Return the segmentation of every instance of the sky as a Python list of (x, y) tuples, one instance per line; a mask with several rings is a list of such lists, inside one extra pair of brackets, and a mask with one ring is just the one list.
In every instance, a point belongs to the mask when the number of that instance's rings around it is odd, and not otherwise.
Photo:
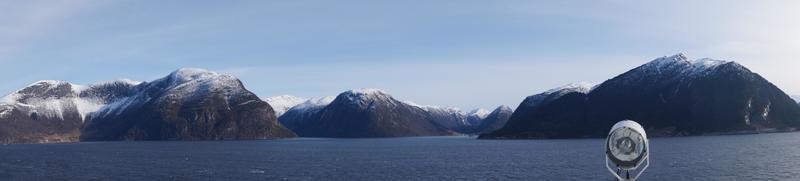
[(7, 94), (38, 80), (53, 79), (82, 84), (125, 78), (146, 81), (155, 80), (181, 67), (196, 67), (233, 75), (241, 79), (247, 89), (262, 97), (289, 95), (304, 97), (334, 96), (343, 91), (358, 88), (376, 88), (385, 90), (397, 98), (425, 105), (453, 106), (468, 110), (480, 107), (490, 109), (500, 105), (517, 106), (525, 97), (573, 82), (601, 82), (658, 57), (684, 53), (692, 59), (711, 58), (739, 62), (772, 82), (789, 94), (800, 94), (800, 16), (800, 1), (739, 1), (735, 0), (681, 1), (647, 1), (621, 0), (599, 1), (529, 1), (415, 0), (393, 1), (374, 0), (312, 1), (308, 0), (230, 1), (196, 1), (58, 0), (0, 1), (0, 94)]

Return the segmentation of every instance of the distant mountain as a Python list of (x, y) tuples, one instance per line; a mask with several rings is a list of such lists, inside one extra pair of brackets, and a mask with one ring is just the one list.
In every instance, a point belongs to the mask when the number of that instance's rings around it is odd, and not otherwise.
[(281, 117), (281, 121), (299, 135), (305, 137), (336, 137), (349, 138), (372, 137), (394, 137), (451, 135), (456, 134), (436, 121), (422, 108), (397, 100), (387, 93), (376, 89), (359, 89), (344, 92), (340, 94), (329, 104), (315, 104), (302, 108), (294, 107)]
[[(492, 113), (484, 109), (476, 109), (468, 113), (454, 107), (425, 106), (419, 105), (409, 101), (401, 101), (403, 104), (421, 109), (423, 110), (424, 116), (428, 119), (452, 132), (466, 134), (471, 134), (478, 133), (482, 128), (479, 127), (484, 120), (489, 120), (488, 116)], [(281, 123), (290, 129), (296, 132), (303, 132), (308, 125), (312, 125), (317, 118), (312, 116), (318, 114), (336, 98), (334, 97), (324, 97), (322, 98), (316, 98), (308, 100), (289, 109), (286, 113), (279, 117)], [(301, 136), (309, 134), (304, 133), (300, 133)], [(507, 119), (500, 121), (504, 124)], [(385, 94), (385, 92), (378, 90), (374, 90), (381, 92)]]
[(279, 117), (279, 122), (291, 130), (295, 131), (303, 129), (300, 127), (310, 124), (309, 122), (314, 118), (313, 116), (317, 114), (336, 98), (332, 96), (328, 96), (324, 97), (314, 98), (309, 99), (304, 102), (293, 107), (289, 109), (286, 113)]
[(480, 123), (477, 127), (473, 129), (472, 133), (488, 133), (497, 130), (501, 128), (506, 124), (513, 113), (513, 111), (509, 106), (502, 105), (491, 112), (482, 119)]
[(467, 121), (467, 117), (466, 113), (462, 111), (458, 108), (452, 107), (424, 106), (420, 106), (415, 104), (409, 104), (415, 107), (419, 108), (425, 111), (426, 116), (431, 120), (443, 126), (449, 130), (456, 131), (454, 132), (464, 133), (471, 129), (471, 125)]
[(635, 120), (644, 126), (650, 135), (660, 136), (712, 134), (734, 132), (766, 132), (778, 130), (791, 130), (800, 125), (800, 106), (786, 94), (762, 77), (737, 63), (733, 62), (705, 59), (690, 61), (682, 54), (668, 57), (662, 57), (624, 73), (597, 86), (584, 85), (574, 85), (552, 90), (526, 98), (514, 112), (506, 125), (501, 129), (481, 136), (481, 138), (566, 138), (603, 137), (615, 122), (627, 119)]
[(90, 115), (80, 138), (87, 141), (104, 140), (207, 140), (252, 139), (283, 138), (296, 136), (291, 131), (279, 124), (271, 106), (246, 89), (238, 79), (232, 76), (199, 69), (180, 69), (165, 77), (151, 82), (145, 82), (132, 87), (132, 93), (102, 107)]
[(795, 102), (799, 102), (800, 104), (800, 95), (792, 95), (791, 97)]
[(466, 120), (467, 124), (472, 125), (470, 126), (476, 125), (480, 125), (481, 123), (491, 112), (487, 110), (482, 108), (478, 108), (473, 110), (468, 113), (467, 114)]
[(419, 106), (427, 111), (431, 118), (433, 120), (456, 132), (464, 134), (474, 134), (483, 133), (490, 129), (494, 130), (497, 127), (502, 127), (506, 122), (513, 111), (506, 106), (501, 106), (491, 112), (481, 108), (475, 109), (467, 113), (464, 112), (459, 109), (450, 107), (442, 108), (431, 106)]
[(274, 110), (277, 117), (279, 117), (291, 108), (299, 104), (306, 102), (308, 99), (304, 98), (287, 95), (283, 95), (281, 96), (277, 96), (265, 98), (263, 100), (269, 104), (273, 109)]

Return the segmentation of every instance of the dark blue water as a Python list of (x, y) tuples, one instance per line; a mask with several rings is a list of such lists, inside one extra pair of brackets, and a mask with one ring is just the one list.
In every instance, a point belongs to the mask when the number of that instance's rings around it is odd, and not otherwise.
[[(164, 142), (101, 142), (68, 144), (12, 145), (0, 146), (0, 179), (5, 180), (613, 180), (603, 166), (603, 140), (597, 139), (565, 140), (477, 140), (466, 137), (426, 137), (420, 138), (368, 139), (299, 139), (252, 141)], [(758, 180), (763, 179), (800, 180), (800, 133), (667, 138), (651, 139), (652, 161), (650, 168), (642, 175), (642, 180)]]

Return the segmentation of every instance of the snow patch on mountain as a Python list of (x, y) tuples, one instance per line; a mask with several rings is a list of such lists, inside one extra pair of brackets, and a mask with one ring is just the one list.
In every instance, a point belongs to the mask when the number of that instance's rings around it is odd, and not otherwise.
[[(141, 97), (141, 94), (136, 95), (131, 97), (127, 97), (114, 102), (109, 103), (99, 108), (94, 114), (98, 116), (104, 117), (110, 115), (119, 115), (131, 105), (140, 101), (136, 101), (138, 97)], [(145, 102), (149, 100), (149, 98), (148, 98), (143, 101)]]
[[(0, 99), (0, 117), (4, 117), (11, 113), (14, 109), (18, 109), (46, 117), (63, 119), (71, 111), (76, 111), (84, 122), (90, 114), (107, 115), (112, 113), (118, 114), (133, 104), (149, 101), (151, 97), (142, 90), (129, 96), (109, 98), (104, 98), (95, 91), (101, 91), (105, 85), (119, 85), (138, 86), (144, 82), (125, 79), (93, 83), (89, 86), (79, 85), (57, 80), (44, 80), (35, 82)], [(244, 90), (239, 88), (240, 82), (235, 77), (225, 74), (221, 74), (203, 69), (189, 68), (181, 68), (162, 78), (142, 86), (162, 85), (161, 83), (166, 83), (167, 87), (146, 87), (151, 88), (165, 89), (168, 96), (162, 96), (172, 98), (185, 99), (195, 98), (199, 91), (209, 91), (220, 92), (229, 97), (239, 94)]]
[(220, 74), (215, 72), (204, 69), (196, 68), (181, 68), (171, 73), (169, 77), (173, 79), (173, 85), (177, 85), (185, 83), (191, 81), (199, 81), (217, 78), (218, 77), (225, 74)]
[(674, 55), (661, 57), (643, 65), (635, 70), (643, 71), (649, 74), (661, 74), (668, 71), (678, 74), (677, 76), (702, 76), (712, 72), (722, 65), (730, 64), (744, 69), (744, 67), (734, 62), (730, 61), (719, 60), (708, 58), (703, 58), (690, 61), (688, 57), (682, 53)]
[(431, 111), (438, 110), (453, 113), (459, 113), (463, 115), (466, 115), (460, 108), (451, 106), (443, 106), (425, 105), (421, 105), (416, 103), (412, 101), (400, 101), (403, 103), (412, 106), (422, 109), (426, 111)]
[(510, 107), (506, 105), (502, 105), (500, 106), (493, 111), (493, 112), (496, 111), (505, 111), (505, 110), (509, 111), (513, 111), (514, 110)]
[(352, 89), (354, 90), (349, 90), (338, 95), (335, 101), (341, 98), (345, 103), (357, 107), (361, 108), (365, 108), (373, 102), (384, 102), (392, 104), (395, 102), (391, 95), (382, 90), (376, 89)]
[(150, 101), (154, 98), (149, 94), (150, 90), (164, 91), (163, 95), (158, 97), (158, 101), (169, 101), (182, 100), (179, 102), (187, 102), (193, 99), (199, 99), (207, 92), (217, 92), (224, 96), (226, 100), (239, 95), (243, 94), (246, 90), (242, 88), (239, 80), (235, 77), (231, 75), (218, 73), (203, 69), (195, 68), (181, 68), (171, 73), (167, 76), (145, 84), (143, 90), (129, 97), (123, 98), (115, 102), (109, 103), (105, 106), (101, 107), (97, 112), (98, 116), (118, 115), (132, 105)]
[(358, 94), (362, 94), (366, 95), (371, 94), (388, 94), (388, 93), (384, 91), (379, 89), (369, 88), (362, 88), (360, 89), (353, 89), (348, 91), (349, 93)]
[(593, 82), (579, 82), (577, 83), (572, 83), (546, 91), (545, 93), (547, 94), (551, 94), (561, 92), (567, 92), (565, 93), (574, 92), (578, 92), (587, 94), (597, 87), (598, 84)]
[(296, 111), (302, 111), (324, 107), (328, 105), (335, 100), (335, 97), (330, 96), (327, 96), (323, 97), (311, 98), (302, 103), (295, 106), (289, 109), (289, 110)]
[[(83, 121), (86, 116), (103, 106), (103, 101), (90, 97), (79, 97), (80, 93), (88, 89), (88, 86), (79, 85), (57, 80), (41, 80), (33, 83), (24, 88), (7, 95), (0, 99), (0, 104), (3, 104), (3, 109), (0, 113), (0, 117), (4, 117), (15, 109), (21, 109), (44, 117), (53, 118), (64, 119), (64, 115), (68, 110), (75, 109)], [(68, 86), (70, 92), (64, 92), (59, 89), (64, 89)]]
[(478, 109), (473, 110), (468, 113), (469, 116), (474, 116), (481, 119), (485, 119), (491, 112), (487, 110), (482, 108), (478, 108)]
[(105, 85), (118, 83), (123, 84), (134, 85), (138, 85), (144, 82), (140, 81), (139, 81), (127, 79), (116, 79), (118, 80), (104, 81), (98, 82), (90, 84), (90, 87), (93, 86)]
[(579, 93), (588, 94), (600, 84), (588, 82), (580, 82), (578, 83), (572, 83), (549, 90), (543, 93), (538, 94), (527, 97), (524, 102), (526, 106), (534, 106), (548, 99), (554, 99), (570, 93), (578, 92)]
[(276, 116), (279, 117), (294, 106), (301, 104), (309, 100), (309, 99), (305, 98), (288, 95), (280, 95), (282, 96), (277, 96), (269, 97), (262, 99), (266, 102), (272, 107), (275, 112)]
[(373, 99), (382, 98), (387, 98), (392, 96), (388, 94), (388, 93), (382, 90), (378, 89), (366, 88), (362, 88), (364, 89), (357, 89), (349, 90), (343, 93), (342, 94), (352, 101), (355, 100)]

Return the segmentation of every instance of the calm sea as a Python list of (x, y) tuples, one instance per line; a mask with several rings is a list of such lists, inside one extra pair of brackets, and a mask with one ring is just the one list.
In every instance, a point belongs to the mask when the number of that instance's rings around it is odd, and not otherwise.
[[(371, 180), (613, 180), (603, 166), (603, 139), (551, 140), (478, 140), (468, 137), (418, 137), (414, 138), (369, 139), (327, 139), (305, 138), (278, 140), (244, 141), (158, 142), (91, 142), (67, 144), (0, 145), (0, 179), (7, 180)], [(665, 138), (651, 139), (652, 163), (641, 179), (648, 180), (800, 180), (800, 133), (777, 133), (772, 134)]]

